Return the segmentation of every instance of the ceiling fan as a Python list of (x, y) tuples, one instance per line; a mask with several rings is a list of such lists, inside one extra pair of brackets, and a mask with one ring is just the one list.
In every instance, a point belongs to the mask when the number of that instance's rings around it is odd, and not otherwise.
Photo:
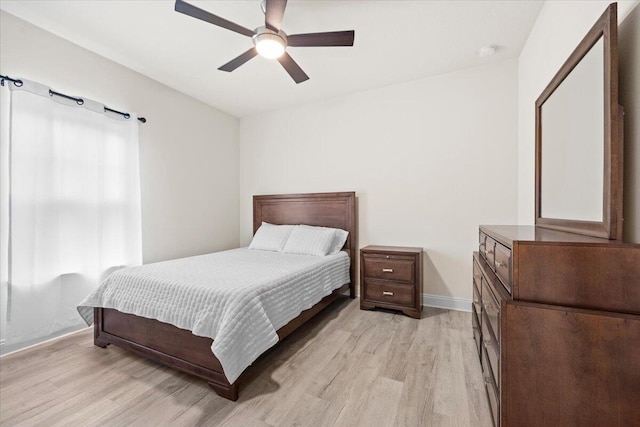
[(182, 0), (176, 0), (175, 9), (178, 12), (252, 38), (255, 46), (217, 69), (224, 71), (231, 72), (259, 54), (264, 57), (272, 59), (276, 58), (296, 83), (300, 83), (309, 79), (307, 75), (286, 51), (286, 47), (353, 46), (355, 31), (343, 31), (287, 35), (281, 28), (280, 29), (286, 5), (288, 0), (265, 0), (263, 8), (265, 15), (265, 25), (252, 30), (248, 29), (190, 4)]

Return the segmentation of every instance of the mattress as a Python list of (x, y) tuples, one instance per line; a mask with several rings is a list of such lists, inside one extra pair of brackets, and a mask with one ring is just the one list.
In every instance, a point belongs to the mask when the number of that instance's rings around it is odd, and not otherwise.
[(212, 352), (219, 359), (229, 383), (233, 383), (248, 366), (278, 341), (277, 330), (344, 284), (349, 282), (349, 256), (343, 252), (323, 257), (289, 254), (240, 248), (232, 250), (121, 269), (113, 273), (91, 294), (79, 304), (78, 311), (89, 326), (93, 323), (93, 307), (102, 307), (157, 320), (191, 331), (195, 335), (213, 338)]

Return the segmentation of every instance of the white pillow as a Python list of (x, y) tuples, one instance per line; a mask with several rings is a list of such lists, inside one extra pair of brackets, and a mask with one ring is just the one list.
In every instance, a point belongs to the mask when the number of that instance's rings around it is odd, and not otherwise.
[(333, 242), (329, 250), (328, 255), (334, 254), (340, 251), (343, 247), (347, 239), (349, 233), (345, 230), (341, 229), (325, 227), (321, 227), (305, 225), (301, 225), (301, 227), (308, 228), (318, 228), (323, 229), (334, 230), (334, 234), (335, 233)]
[(249, 246), (249, 249), (281, 252), (284, 248), (291, 233), (295, 226), (291, 225), (275, 225), (264, 222), (262, 224), (256, 232)]
[(331, 248), (335, 235), (335, 231), (331, 229), (325, 229), (317, 227), (304, 227), (296, 226), (291, 232), (287, 241), (283, 252), (294, 254), (322, 256), (326, 256)]

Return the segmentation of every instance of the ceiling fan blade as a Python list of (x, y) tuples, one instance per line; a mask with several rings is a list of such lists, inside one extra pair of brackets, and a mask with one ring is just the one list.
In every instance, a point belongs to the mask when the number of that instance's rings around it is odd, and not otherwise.
[(252, 48), (222, 66), (217, 69), (219, 70), (229, 72), (233, 71), (237, 68), (245, 63), (257, 55), (257, 52), (255, 48)]
[(301, 68), (291, 57), (286, 51), (282, 56), (278, 57), (277, 59), (287, 72), (293, 79), (297, 84), (305, 81), (309, 79), (309, 78), (306, 74)]
[(217, 16), (197, 7), (185, 2), (182, 0), (176, 0), (175, 5), (175, 11), (215, 25), (249, 37), (255, 35), (255, 32), (232, 22)]
[(287, 2), (287, 0), (266, 0), (265, 7), (265, 26), (269, 29), (275, 31), (280, 31), (281, 25)]
[(288, 46), (301, 47), (337, 46), (353, 46), (354, 42), (355, 33), (354, 29), (349, 31), (343, 31), (318, 33), (296, 34), (287, 36), (287, 42)]

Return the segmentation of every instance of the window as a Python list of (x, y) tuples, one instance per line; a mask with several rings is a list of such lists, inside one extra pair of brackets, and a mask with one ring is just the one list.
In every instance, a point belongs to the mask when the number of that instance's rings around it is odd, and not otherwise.
[(34, 82), (25, 81), (20, 89), (11, 83), (10, 117), (3, 121), (3, 154), (8, 153), (8, 158), (3, 160), (2, 183), (4, 199), (0, 211), (3, 225), (3, 284), (7, 298), (5, 336), (7, 345), (22, 343), (83, 326), (75, 307), (108, 273), (121, 266), (141, 264), (141, 233), (138, 146), (138, 125), (135, 117), (128, 119), (112, 114), (105, 114), (103, 105), (87, 99), (80, 105), (73, 100), (49, 95), (49, 88)]

